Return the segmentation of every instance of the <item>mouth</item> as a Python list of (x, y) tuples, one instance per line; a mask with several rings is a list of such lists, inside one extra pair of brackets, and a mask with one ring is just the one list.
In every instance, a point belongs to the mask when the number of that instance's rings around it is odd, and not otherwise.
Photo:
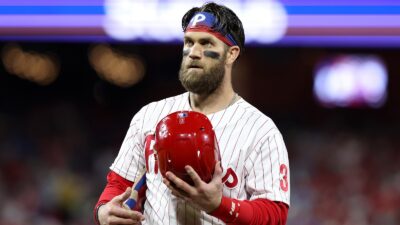
[(201, 69), (203, 68), (199, 65), (193, 64), (191, 65), (190, 65), (186, 68), (191, 69)]

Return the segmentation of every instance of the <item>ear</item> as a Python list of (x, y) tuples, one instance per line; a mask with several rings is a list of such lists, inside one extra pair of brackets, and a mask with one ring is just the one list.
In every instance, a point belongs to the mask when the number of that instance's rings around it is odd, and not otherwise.
[(228, 48), (227, 53), (226, 60), (226, 64), (233, 64), (236, 60), (238, 57), (240, 53), (240, 49), (239, 46), (232, 46)]

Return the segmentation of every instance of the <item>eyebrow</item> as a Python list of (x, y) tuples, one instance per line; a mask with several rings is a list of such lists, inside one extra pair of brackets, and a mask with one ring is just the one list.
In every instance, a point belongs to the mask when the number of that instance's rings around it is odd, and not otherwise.
[[(206, 41), (214, 43), (216, 42), (210, 37), (204, 37), (200, 38), (196, 41), (200, 42), (204, 42)], [(193, 41), (193, 38), (189, 37), (184, 37), (184, 40), (187, 41)]]

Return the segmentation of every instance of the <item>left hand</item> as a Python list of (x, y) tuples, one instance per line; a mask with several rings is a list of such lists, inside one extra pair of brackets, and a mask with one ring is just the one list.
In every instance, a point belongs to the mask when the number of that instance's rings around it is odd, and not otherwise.
[(163, 177), (163, 183), (171, 190), (172, 194), (191, 203), (207, 213), (211, 212), (218, 208), (221, 203), (222, 197), (222, 172), (221, 163), (217, 162), (213, 176), (212, 180), (208, 183), (205, 183), (191, 166), (185, 166), (186, 171), (194, 182), (194, 186), (190, 185), (175, 175), (171, 172), (166, 172), (167, 179)]

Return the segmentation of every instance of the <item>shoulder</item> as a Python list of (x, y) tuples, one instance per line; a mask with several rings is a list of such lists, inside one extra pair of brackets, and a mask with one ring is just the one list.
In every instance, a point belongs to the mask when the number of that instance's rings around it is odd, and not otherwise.
[(245, 100), (246, 99), (241, 98), (237, 103), (239, 109), (237, 109), (244, 113), (243, 114), (248, 116), (257, 117), (262, 121), (268, 121), (272, 122), (272, 119), (257, 108)]
[(137, 114), (139, 114), (143, 117), (150, 114), (154, 114), (158, 112), (161, 113), (166, 108), (171, 107), (171, 105), (174, 105), (180, 102), (186, 101), (187, 99), (188, 93), (185, 93), (174, 96), (151, 102), (144, 106), (139, 110)]
[(134, 116), (131, 123), (139, 124), (143, 129), (146, 128), (150, 130), (154, 128), (158, 121), (170, 113), (171, 111), (181, 109), (186, 104), (188, 93), (184, 93), (179, 95), (178, 95), (159, 100), (151, 102), (140, 109)]
[(259, 127), (258, 131), (268, 136), (271, 134), (278, 132), (279, 134), (279, 131), (276, 125), (272, 119), (267, 115), (263, 112), (242, 98), (237, 102), (240, 109), (239, 110), (243, 112), (244, 116), (242, 117), (243, 119), (252, 118), (254, 119), (256, 123), (255, 127)]
[(174, 104), (177, 102), (183, 101), (187, 101), (188, 97), (188, 93), (186, 92), (175, 96), (173, 96), (156, 101), (154, 101), (146, 105), (145, 107), (154, 107), (156, 108), (165, 107), (165, 106)]

